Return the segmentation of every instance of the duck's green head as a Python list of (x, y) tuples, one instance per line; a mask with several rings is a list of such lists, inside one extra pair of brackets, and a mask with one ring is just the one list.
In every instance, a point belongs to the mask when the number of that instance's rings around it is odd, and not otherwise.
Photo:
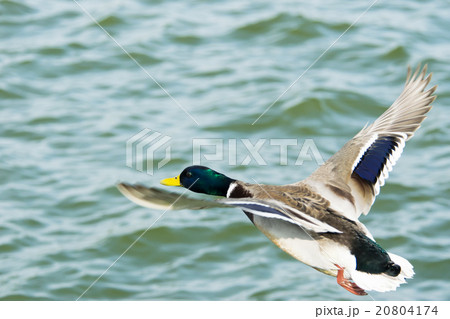
[(167, 186), (180, 186), (195, 192), (219, 196), (226, 196), (230, 184), (235, 181), (235, 180), (228, 177), (207, 167), (201, 166), (191, 166), (184, 169), (181, 174), (173, 178), (162, 179), (160, 183)]

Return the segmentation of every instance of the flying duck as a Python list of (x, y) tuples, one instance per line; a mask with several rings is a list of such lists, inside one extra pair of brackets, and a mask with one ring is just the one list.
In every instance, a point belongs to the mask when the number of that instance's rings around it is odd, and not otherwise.
[(123, 183), (117, 185), (120, 192), (132, 201), (145, 207), (169, 210), (237, 207), (242, 209), (256, 227), (281, 249), (300, 261), (323, 273), (337, 277), (337, 283), (350, 292), (357, 295), (365, 295), (371, 290), (382, 292), (392, 291), (414, 275), (413, 266), (404, 258), (386, 251), (375, 240), (369, 231), (358, 219), (361, 214), (368, 214), (375, 199), (393, 167), (402, 153), (405, 144), (419, 127), (435, 98), (436, 86), (426, 90), (431, 78), (426, 65), (421, 69), (419, 64), (413, 75), (409, 67), (404, 89), (395, 102), (374, 122), (360, 131), (335, 154), (307, 178), (301, 181), (286, 185), (267, 185), (242, 182), (203, 166), (191, 166), (186, 168), (176, 177), (162, 180), (161, 184), (169, 186), (180, 186), (194, 192), (217, 196), (214, 200), (192, 198), (153, 187)]

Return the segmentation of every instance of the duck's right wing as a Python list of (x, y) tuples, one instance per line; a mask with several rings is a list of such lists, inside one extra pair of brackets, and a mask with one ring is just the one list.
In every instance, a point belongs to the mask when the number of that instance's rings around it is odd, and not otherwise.
[(419, 66), (413, 75), (409, 67), (405, 86), (401, 94), (393, 104), (372, 124), (364, 128), (340, 150), (310, 176), (301, 182), (313, 187), (324, 197), (330, 201), (330, 206), (352, 220), (357, 220), (361, 213), (367, 214), (380, 190), (404, 148), (405, 142), (411, 138), (422, 122), (426, 118), (425, 114), (431, 109), (431, 104), (436, 97), (432, 95), (435, 91), (436, 86), (426, 90), (431, 78), (431, 74), (427, 75), (427, 69), (426, 65), (421, 71)]

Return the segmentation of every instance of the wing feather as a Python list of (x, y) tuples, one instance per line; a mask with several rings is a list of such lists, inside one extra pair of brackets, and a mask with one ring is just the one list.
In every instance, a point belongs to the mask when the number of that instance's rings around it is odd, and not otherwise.
[(396, 163), (402, 152), (406, 141), (410, 139), (426, 117), (426, 113), (432, 108), (431, 104), (435, 98), (434, 94), (436, 86), (425, 90), (431, 79), (431, 74), (427, 75), (427, 65), (421, 69), (419, 64), (413, 75), (409, 67), (405, 86), (401, 94), (391, 106), (372, 124), (364, 127), (361, 131), (309, 177), (298, 184), (304, 183), (312, 187), (330, 201), (331, 207), (352, 220), (357, 220), (361, 213), (368, 214), (375, 199), (393, 167)]
[(237, 207), (249, 213), (268, 218), (281, 219), (314, 232), (321, 233), (327, 232), (342, 233), (339, 230), (309, 215), (275, 200), (263, 200), (251, 198), (246, 198), (232, 199), (226, 198), (215, 200), (206, 200), (193, 198), (183, 194), (173, 193), (160, 189), (151, 187), (147, 187), (137, 184), (133, 185), (125, 183), (119, 183), (117, 186), (120, 192), (131, 201), (141, 206), (154, 209), (175, 210), (188, 209), (195, 210), (220, 207), (230, 208)]
[(119, 183), (117, 186), (118, 190), (126, 197), (133, 202), (141, 206), (153, 209), (170, 210), (174, 210), (189, 209), (196, 210), (219, 207), (228, 207), (230, 206), (215, 201), (193, 198), (182, 194), (170, 192), (157, 188), (151, 187), (147, 187), (137, 184), (134, 185), (125, 183)]
[(249, 213), (268, 218), (281, 219), (304, 228), (311, 231), (318, 233), (332, 232), (333, 233), (342, 233), (339, 230), (309, 215), (294, 208), (288, 206), (278, 201), (269, 199), (265, 200), (250, 198), (241, 198), (237, 199), (219, 199), (218, 201), (225, 204), (238, 207)]

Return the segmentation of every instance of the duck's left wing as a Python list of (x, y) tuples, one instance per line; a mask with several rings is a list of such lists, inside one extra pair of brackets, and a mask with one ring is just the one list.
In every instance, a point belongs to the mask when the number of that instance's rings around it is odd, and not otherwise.
[(229, 206), (216, 201), (204, 200), (190, 197), (183, 194), (175, 193), (152, 187), (148, 187), (137, 184), (118, 183), (117, 186), (118, 190), (126, 197), (133, 202), (141, 206), (154, 209), (169, 210), (175, 210), (188, 209), (195, 210), (218, 207), (229, 207)]
[(175, 193), (156, 188), (135, 184), (120, 183), (116, 186), (123, 195), (133, 202), (141, 206), (154, 209), (171, 210), (175, 210), (188, 209), (195, 210), (220, 207), (225, 208), (229, 208), (238, 207), (248, 213), (268, 218), (280, 219), (318, 233), (331, 232), (340, 233), (340, 231), (329, 225), (318, 220), (311, 216), (277, 201), (273, 200), (262, 200), (251, 198), (244, 198), (234, 199), (224, 198), (216, 200), (207, 200), (192, 198), (183, 194)]

